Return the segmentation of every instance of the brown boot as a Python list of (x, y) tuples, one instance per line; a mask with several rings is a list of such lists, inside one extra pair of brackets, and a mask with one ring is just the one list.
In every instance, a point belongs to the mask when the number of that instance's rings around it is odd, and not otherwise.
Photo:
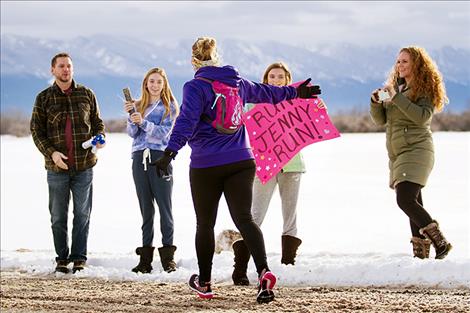
[(58, 260), (57, 259), (56, 264), (55, 272), (58, 272), (65, 273), (65, 274), (70, 272), (69, 268), (67, 267), (70, 262), (69, 260)]
[(302, 242), (300, 239), (293, 236), (287, 235), (283, 235), (282, 238), (282, 254), (281, 263), (284, 264), (290, 264), (294, 265), (295, 261), (296, 253), (298, 248)]
[(136, 249), (136, 254), (140, 256), (140, 260), (138, 265), (132, 269), (133, 272), (138, 273), (138, 272), (145, 273), (150, 273), (153, 269), (151, 264), (153, 260), (154, 249), (156, 249), (153, 247), (140, 247)]
[(441, 259), (445, 258), (448, 253), (452, 248), (452, 246), (446, 239), (440, 230), (437, 222), (434, 221), (426, 226), (420, 229), (420, 233), (424, 236), (431, 241), (435, 249), (436, 254), (435, 259)]
[(73, 266), (72, 273), (74, 273), (75, 275), (75, 273), (84, 269), (86, 265), (86, 261), (84, 260), (76, 260), (73, 262)]
[(160, 256), (162, 266), (164, 270), (164, 271), (169, 273), (175, 271), (176, 271), (176, 264), (174, 261), (174, 254), (176, 250), (176, 246), (164, 246), (160, 248), (158, 248), (158, 249)]
[(427, 239), (423, 239), (418, 237), (412, 237), (410, 242), (412, 243), (413, 247), (413, 251), (414, 257), (417, 257), (421, 259), (429, 258), (430, 249), (431, 241)]
[(248, 262), (250, 258), (250, 254), (243, 240), (238, 240), (233, 243), (232, 247), (235, 255), (234, 260), (235, 261), (233, 275), (232, 273), (232, 278), (235, 285), (240, 285), (249, 286), (249, 280), (247, 276), (247, 270)]

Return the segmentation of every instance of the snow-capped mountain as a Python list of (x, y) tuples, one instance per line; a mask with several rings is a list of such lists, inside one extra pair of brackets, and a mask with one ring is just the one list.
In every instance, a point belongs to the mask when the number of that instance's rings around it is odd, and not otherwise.
[[(191, 46), (193, 39), (184, 39), (175, 44), (170, 44), (157, 40), (151, 43), (140, 40), (115, 36), (96, 35), (89, 37), (76, 37), (62, 41), (58, 40), (46, 40), (30, 37), (11, 35), (1, 35), (1, 106), (3, 111), (13, 107), (21, 109), (29, 113), (37, 93), (46, 87), (51, 80), (50, 69), (50, 58), (61, 50), (71, 53), (74, 63), (76, 80), (91, 88), (96, 92), (101, 107), (102, 115), (106, 118), (121, 116), (121, 89), (129, 85), (135, 98), (139, 96), (141, 80), (146, 71), (152, 67), (162, 67), (167, 71), (173, 91), (180, 101), (183, 82), (192, 78), (193, 72), (190, 63)], [(219, 47), (224, 63), (236, 66), (244, 77), (259, 81), (266, 66), (275, 61), (284, 60), (292, 70), (295, 82), (311, 76), (315, 83), (321, 85), (324, 98), (331, 112), (367, 108), (370, 92), (375, 88), (381, 86), (393, 64), (399, 47), (389, 46), (364, 47), (349, 44), (337, 45), (317, 45), (313, 42), (306, 42), (303, 48), (277, 42), (262, 42), (254, 44), (237, 40), (219, 40)], [(459, 111), (470, 107), (470, 51), (448, 47), (430, 51), (444, 76), (449, 97), (451, 101), (450, 110)]]

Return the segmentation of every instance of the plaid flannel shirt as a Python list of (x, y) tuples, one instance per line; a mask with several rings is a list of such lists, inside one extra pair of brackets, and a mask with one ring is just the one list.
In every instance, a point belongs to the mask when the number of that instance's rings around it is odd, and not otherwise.
[(100, 133), (104, 135), (104, 124), (100, 117), (99, 108), (93, 91), (88, 88), (78, 84), (77, 85), (73, 79), (72, 84), (72, 93), (68, 96), (64, 94), (56, 83), (39, 93), (34, 104), (30, 126), (33, 140), (40, 152), (44, 155), (45, 161), (45, 169), (57, 172), (67, 172), (56, 166), (51, 157), (53, 151), (58, 151), (66, 155), (67, 151), (65, 140), (65, 125), (67, 114), (69, 115), (72, 121), (72, 133), (74, 149), (75, 166), (75, 170), (80, 171), (93, 167), (97, 161), (97, 156), (88, 149), (82, 149), (83, 142)]

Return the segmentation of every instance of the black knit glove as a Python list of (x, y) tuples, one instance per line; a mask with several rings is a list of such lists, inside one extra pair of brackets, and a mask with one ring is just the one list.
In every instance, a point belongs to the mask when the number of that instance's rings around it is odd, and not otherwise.
[(315, 96), (321, 94), (321, 91), (320, 86), (317, 85), (307, 86), (311, 80), (311, 78), (309, 78), (297, 87), (297, 97), (300, 98), (318, 98)]
[(160, 176), (158, 177), (169, 176), (169, 173), (168, 169), (170, 162), (174, 159), (177, 154), (178, 153), (168, 149), (165, 149), (163, 156), (161, 157), (157, 160), (151, 163), (151, 165), (155, 165), (156, 167), (157, 175)]

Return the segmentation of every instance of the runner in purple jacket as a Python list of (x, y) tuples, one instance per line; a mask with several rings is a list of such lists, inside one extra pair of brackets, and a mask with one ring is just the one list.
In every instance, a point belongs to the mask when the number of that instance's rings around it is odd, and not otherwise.
[(199, 268), (199, 275), (195, 274), (190, 277), (189, 286), (202, 298), (209, 299), (213, 297), (211, 286), (211, 271), (215, 244), (214, 231), (219, 201), (223, 193), (233, 220), (245, 240), (255, 263), (259, 277), (259, 288), (257, 298), (258, 303), (271, 302), (274, 298), (273, 288), (277, 279), (269, 270), (262, 231), (253, 220), (251, 213), (252, 189), (255, 172), (255, 164), (245, 127), (240, 128), (236, 133), (229, 135), (220, 133), (211, 125), (201, 118), (204, 114), (214, 119), (215, 113), (211, 108), (216, 97), (209, 82), (196, 78), (201, 77), (239, 88), (239, 95), (245, 103), (276, 103), (297, 97), (311, 98), (320, 93), (319, 86), (307, 86), (308, 81), (296, 88), (288, 86), (278, 87), (252, 82), (242, 78), (233, 66), (219, 66), (219, 59), (216, 48), (216, 41), (212, 38), (204, 37), (198, 39), (192, 46), (192, 63), (195, 70), (195, 78), (185, 84), (183, 88), (183, 97), (180, 114), (177, 119), (167, 147), (164, 156), (155, 162), (159, 175), (166, 174), (169, 163), (187, 142), (192, 150), (190, 168), (190, 184), (197, 222), (196, 239), (196, 250)]

